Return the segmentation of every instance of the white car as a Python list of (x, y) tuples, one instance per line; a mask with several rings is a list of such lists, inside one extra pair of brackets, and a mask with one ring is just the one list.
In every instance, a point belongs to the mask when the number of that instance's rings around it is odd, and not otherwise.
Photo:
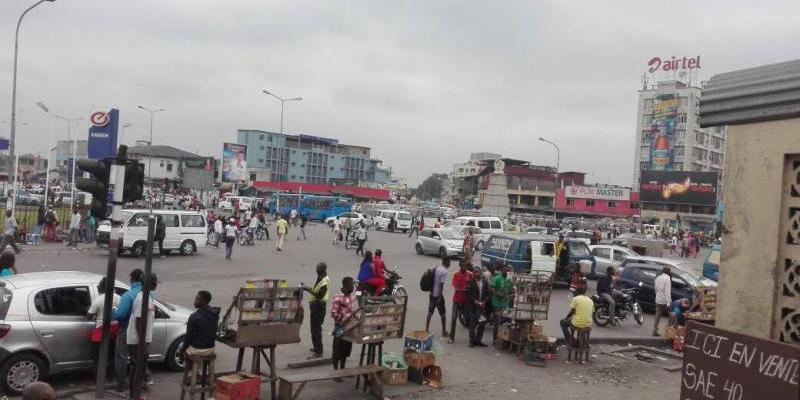
[(471, 230), (473, 234), (473, 241), (475, 248), (475, 250), (482, 251), (484, 245), (489, 238), (492, 234), (484, 231), (480, 228), (473, 226), (454, 226), (450, 228), (458, 232), (462, 235), (466, 237), (466, 231)]
[(612, 245), (591, 245), (589, 248), (596, 261), (596, 272), (602, 274), (610, 266), (618, 267), (627, 257), (638, 255), (630, 249), (624, 247)]
[(564, 237), (578, 240), (590, 245), (593, 234), (592, 232), (580, 230), (568, 230), (563, 232)]
[(406, 234), (411, 229), (412, 215), (408, 211), (388, 210), (382, 210), (374, 219), (374, 226), (376, 230), (389, 230), (389, 223), (393, 217), (395, 221), (395, 226), (394, 230), (399, 230)]
[[(175, 250), (179, 251), (181, 255), (189, 255), (197, 252), (197, 247), (205, 242), (207, 234), (206, 220), (199, 212), (187, 211), (153, 210), (154, 214), (164, 219), (165, 223), (165, 230), (164, 249), (168, 252)], [(141, 210), (127, 209), (122, 211), (123, 223), (120, 229), (120, 252), (128, 250), (132, 256), (139, 257), (144, 256), (146, 247), (148, 216), (148, 210)], [(97, 229), (97, 244), (107, 244), (110, 238), (111, 224), (101, 223)]]
[(334, 221), (338, 218), (343, 221), (345, 218), (349, 218), (351, 221), (353, 226), (363, 221), (364, 221), (365, 226), (369, 226), (369, 221), (367, 217), (363, 214), (355, 212), (345, 212), (335, 216), (326, 218), (324, 222), (330, 227), (333, 227)]
[(464, 236), (457, 232), (446, 228), (436, 228), (432, 229), (426, 228), (420, 232), (415, 245), (415, 250), (419, 255), (428, 254), (435, 254), (443, 258), (447, 258), (464, 255), (463, 244)]

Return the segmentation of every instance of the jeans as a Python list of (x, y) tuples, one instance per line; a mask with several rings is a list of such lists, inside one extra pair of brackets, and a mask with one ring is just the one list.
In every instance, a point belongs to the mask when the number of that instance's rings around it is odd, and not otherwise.
[[(120, 325), (116, 340), (115, 349), (115, 359), (116, 387), (118, 390), (122, 390), (128, 386), (128, 375), (129, 347), (127, 344), (127, 326)], [(151, 373), (146, 363), (145, 365), (144, 376), (145, 381), (149, 381), (151, 378)]]
[(612, 296), (608, 293), (601, 293), (599, 296), (603, 299), (608, 303), (608, 315), (611, 321), (615, 318), (615, 310), (616, 304)]
[(479, 323), (480, 318), (484, 311), (480, 309), (476, 306), (470, 311), (469, 316), (469, 334), (470, 344), (475, 345), (482, 342), (485, 327), (485, 323)]
[(309, 309), (310, 307), (310, 329), (313, 348), (313, 352), (320, 355), (323, 353), (322, 334), (322, 326), (326, 311), (326, 303), (319, 301), (310, 302)]
[(226, 237), (225, 245), (226, 247), (226, 259), (231, 259), (233, 247), (235, 242), (236, 237)]
[(79, 233), (79, 228), (70, 228), (68, 243), (68, 246), (75, 247), (77, 246), (78, 237)]
[(455, 330), (458, 318), (459, 313), (463, 313), (467, 317), (467, 312), (465, 308), (466, 304), (465, 302), (458, 303), (454, 302), (452, 305), (451, 323), (450, 330), (450, 339), (452, 342), (455, 338)]
[(164, 244), (164, 238), (161, 238), (157, 240), (157, 242), (159, 250), (159, 255), (161, 256), (165, 255), (163, 244)]
[(665, 304), (656, 304), (656, 306), (653, 330), (653, 335), (658, 334), (659, 329), (659, 324), (660, 320), (665, 314), (669, 316), (669, 305)]
[(21, 251), (19, 247), (18, 247), (16, 243), (13, 235), (5, 234), (0, 242), (0, 252), (4, 251), (5, 247), (9, 245), (13, 248), (16, 253), (20, 253)]
[(305, 227), (301, 225), (300, 227), (300, 231), (297, 237), (297, 240), (300, 240), (301, 235), (304, 240), (308, 239), (307, 238), (305, 230)]
[(571, 341), (571, 333), (570, 331), (572, 327), (571, 321), (569, 318), (565, 318), (560, 321), (560, 326), (565, 339), (567, 345), (570, 345)]
[(364, 253), (364, 252), (363, 248), (366, 241), (361, 239), (357, 239), (358, 245), (356, 252), (357, 255), (363, 255)]
[(93, 227), (94, 226), (87, 226), (86, 228), (85, 239), (86, 243), (90, 243), (94, 242), (95, 231)]
[[(128, 345), (127, 347), (130, 360), (130, 366), (131, 366), (128, 377), (130, 383), (134, 383), (135, 375), (138, 366), (136, 365), (138, 353), (139, 346), (144, 346), (144, 364), (143, 368), (142, 383), (149, 382), (152, 378), (149, 369), (147, 365), (147, 361), (149, 356), (149, 347), (150, 343), (144, 343), (142, 344), (132, 345)], [(130, 389), (130, 394), (133, 395), (133, 385), (129, 385)]]

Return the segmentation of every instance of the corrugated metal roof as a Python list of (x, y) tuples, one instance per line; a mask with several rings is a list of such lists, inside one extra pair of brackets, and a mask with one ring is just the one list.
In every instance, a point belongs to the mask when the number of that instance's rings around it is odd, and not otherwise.
[(700, 102), (700, 115), (699, 122), (701, 127), (741, 124), (800, 117), (800, 59), (714, 75), (702, 90)]
[(171, 146), (163, 145), (153, 145), (152, 147), (146, 146), (132, 146), (128, 148), (128, 154), (148, 157), (146, 156), (177, 159), (187, 159), (191, 160), (200, 159), (203, 157)]

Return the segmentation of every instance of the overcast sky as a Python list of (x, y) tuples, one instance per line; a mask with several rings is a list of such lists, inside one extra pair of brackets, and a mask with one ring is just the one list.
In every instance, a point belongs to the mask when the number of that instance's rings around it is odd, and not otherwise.
[[(167, 109), (156, 116), (154, 144), (168, 144), (205, 155), (220, 155), (222, 141), (235, 141), (237, 128), (279, 131), (280, 102), (261, 93), (265, 87), (285, 97), (303, 96), (304, 101), (286, 104), (285, 131), (337, 138), (342, 142), (373, 147), (373, 155), (414, 186), (433, 172), (446, 172), (472, 152), (489, 151), (550, 166), (556, 162), (554, 149), (536, 139), (543, 135), (561, 146), (561, 169), (591, 172), (590, 181), (631, 185), (637, 96), (647, 61), (654, 56), (702, 56), (701, 80), (716, 73), (800, 57), (800, 1), (733, 1), (700, 3), (696, 1), (440, 1), (88, 0), (60, 0), (40, 5), (25, 18), (21, 31), (18, 95), (19, 121), (19, 150), (45, 153), (49, 120), (34, 104), (40, 100), (61, 116), (87, 118), (91, 110), (111, 106), (120, 108), (122, 121), (133, 125), (124, 131), (124, 143), (148, 136), (149, 116), (135, 105)], [(14, 27), (20, 13), (36, 0), (1, 0), (0, 5), (0, 121), (9, 121)], [(55, 137), (66, 138), (66, 123), (54, 122)], [(88, 125), (85, 120), (72, 129), (85, 139)], [(0, 124), (0, 136), (7, 136), (8, 124)]]

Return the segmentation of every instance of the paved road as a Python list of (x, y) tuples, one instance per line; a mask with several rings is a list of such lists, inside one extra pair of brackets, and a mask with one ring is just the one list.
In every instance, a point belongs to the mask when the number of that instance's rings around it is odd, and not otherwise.
[[(232, 261), (225, 261), (223, 249), (199, 248), (199, 254), (191, 256), (174, 255), (166, 258), (154, 260), (154, 271), (158, 273), (160, 281), (157, 296), (165, 301), (190, 306), (197, 290), (210, 290), (214, 297), (213, 304), (226, 308), (233, 296), (247, 278), (283, 278), (293, 282), (313, 282), (315, 264), (321, 260), (327, 263), (334, 290), (338, 290), (341, 279), (345, 276), (356, 276), (360, 258), (351, 250), (332, 246), (330, 230), (321, 225), (312, 225), (307, 228), (309, 241), (295, 241), (296, 229), (291, 230), (283, 253), (275, 250), (275, 241), (262, 241), (251, 247), (235, 247)], [(505, 382), (494, 377), (504, 371), (513, 370), (520, 374), (543, 371), (535, 368), (524, 368), (516, 371), (521, 364), (512, 355), (496, 353), (493, 349), (468, 349), (465, 342), (466, 330), (459, 327), (456, 332), (456, 343), (451, 345), (442, 342), (443, 355), (438, 362), (443, 367), (448, 385), (470, 382)], [(413, 240), (402, 234), (370, 231), (367, 249), (382, 248), (387, 265), (398, 264), (410, 297), (407, 318), (406, 331), (424, 328), (428, 294), (420, 292), (418, 282), (423, 271), (437, 263), (437, 258), (432, 256), (420, 256), (414, 253)], [(18, 259), (18, 268), (22, 271), (82, 270), (104, 274), (106, 266), (106, 252), (91, 248), (75, 251), (52, 245), (31, 248)], [(306, 323), (302, 331), (302, 344), (278, 346), (278, 364), (282, 369), (286, 363), (303, 360), (309, 355), (310, 336)], [(621, 328), (595, 328), (592, 337), (646, 337), (650, 333), (649, 314), (644, 327), (627, 320)], [(559, 337), (558, 319), (567, 313), (566, 290), (557, 289), (551, 302), (550, 318), (545, 325), (545, 331), (549, 336)], [(179, 378), (177, 374), (161, 371), (156, 375), (157, 387), (168, 387), (167, 393), (156, 389), (150, 398), (176, 398), (178, 393), (173, 393)], [(339, 393), (350, 397), (352, 390), (337, 389), (340, 385), (317, 385), (304, 394), (305, 399), (330, 398)], [(71, 388), (89, 383), (91, 378), (83, 374), (58, 377), (54, 381), (60, 389)], [(235, 364), (234, 350), (219, 345), (218, 350), (217, 370), (231, 370)], [(130, 270), (143, 266), (143, 259), (121, 257), (118, 266), (118, 277), (126, 277)], [(419, 386), (392, 387), (391, 394), (419, 391)], [(401, 351), (402, 344), (399, 339), (387, 343), (385, 351)], [(331, 318), (326, 318), (323, 333), (332, 330)], [(666, 379), (674, 380), (670, 385), (678, 387), (678, 376), (668, 374)], [(452, 287), (446, 289), (447, 300), (452, 297)], [(434, 326), (438, 326), (438, 316), (434, 316)], [(477, 254), (474, 262), (480, 262)], [(325, 347), (326, 356), (330, 349)]]

